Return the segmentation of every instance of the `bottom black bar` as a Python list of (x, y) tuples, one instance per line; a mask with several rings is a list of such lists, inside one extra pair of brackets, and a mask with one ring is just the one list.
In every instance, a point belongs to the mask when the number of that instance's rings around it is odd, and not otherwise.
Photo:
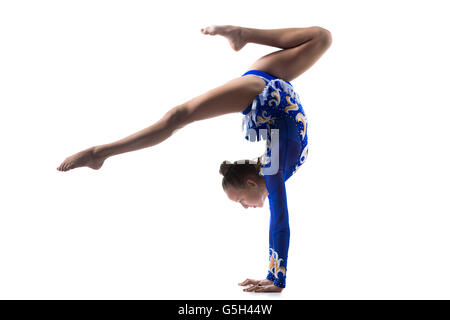
[(66, 317), (83, 319), (87, 317), (108, 317), (132, 319), (260, 319), (288, 319), (309, 316), (324, 318), (364, 319), (368, 317), (376, 317), (381, 319), (387, 317), (423, 316), (430, 319), (435, 315), (445, 315), (448, 308), (448, 300), (308, 300), (4, 300), (0, 303), (2, 314), (11, 314), (15, 316), (26, 316), (65, 319)]

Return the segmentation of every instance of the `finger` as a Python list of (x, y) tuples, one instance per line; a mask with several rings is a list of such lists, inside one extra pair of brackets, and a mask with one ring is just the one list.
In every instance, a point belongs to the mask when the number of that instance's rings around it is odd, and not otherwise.
[(252, 283), (253, 285), (258, 283), (256, 282), (258, 281), (251, 279), (247, 279), (242, 282), (238, 284), (240, 285), (243, 286), (251, 285)]
[(270, 292), (271, 288), (270, 290), (270, 286), (262, 286), (258, 287), (255, 291), (256, 292)]
[(268, 279), (262, 279), (264, 280), (260, 280), (260, 283), (265, 285), (269, 284), (273, 284), (273, 281)]
[(256, 285), (252, 285), (252, 286), (243, 290), (243, 291), (248, 292), (253, 292), (259, 287)]
[(239, 283), (237, 284), (241, 286), (246, 286), (248, 282), (248, 279), (244, 280), (243, 282)]
[(283, 289), (279, 287), (274, 285), (269, 285), (267, 286), (262, 286), (258, 288), (255, 292), (281, 292), (282, 290)]
[(258, 284), (256, 290), (254, 291), (259, 291), (263, 290), (268, 287), (272, 285), (270, 284)]

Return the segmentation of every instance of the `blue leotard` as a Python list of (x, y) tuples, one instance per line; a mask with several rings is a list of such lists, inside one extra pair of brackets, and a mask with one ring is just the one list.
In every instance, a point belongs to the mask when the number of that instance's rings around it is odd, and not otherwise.
[(284, 288), (286, 284), (286, 270), (288, 254), (290, 232), (289, 225), (285, 183), (297, 170), (306, 159), (308, 152), (307, 119), (298, 95), (289, 82), (275, 77), (267, 73), (257, 70), (249, 70), (241, 76), (252, 74), (264, 78), (266, 85), (264, 89), (242, 113), (244, 114), (242, 126), (247, 140), (254, 141), (266, 140), (266, 151), (262, 158), (262, 163), (259, 174), (264, 177), (268, 195), (271, 215), (270, 219), (269, 242), (269, 268), (267, 278), (274, 281), (274, 285)]

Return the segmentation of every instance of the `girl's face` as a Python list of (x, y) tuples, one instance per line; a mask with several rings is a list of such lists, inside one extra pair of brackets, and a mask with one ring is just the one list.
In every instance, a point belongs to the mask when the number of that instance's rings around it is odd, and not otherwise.
[(245, 208), (253, 207), (254, 208), (259, 207), (263, 207), (266, 198), (268, 194), (264, 181), (258, 184), (254, 179), (248, 178), (246, 182), (246, 188), (237, 188), (230, 186), (225, 190), (225, 192), (230, 200), (234, 201), (241, 204)]

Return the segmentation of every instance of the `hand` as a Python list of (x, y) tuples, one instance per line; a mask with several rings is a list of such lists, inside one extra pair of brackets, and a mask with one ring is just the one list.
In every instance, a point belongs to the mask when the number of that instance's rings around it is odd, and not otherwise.
[(238, 284), (241, 286), (256, 285), (270, 285), (274, 282), (268, 279), (258, 280), (251, 279), (247, 279), (242, 282)]
[(243, 291), (248, 292), (280, 292), (284, 289), (277, 286), (273, 285), (273, 281), (267, 279), (259, 280), (250, 279), (246, 279), (246, 280), (240, 283), (239, 284), (239, 285), (244, 286), (250, 286), (244, 289), (243, 290)]

